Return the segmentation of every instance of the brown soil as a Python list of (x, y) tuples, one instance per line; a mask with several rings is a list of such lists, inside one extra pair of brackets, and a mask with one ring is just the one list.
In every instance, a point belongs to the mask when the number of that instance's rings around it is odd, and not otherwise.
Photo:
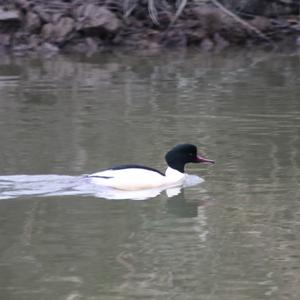
[(37, 51), (48, 53), (56, 53), (62, 51), (77, 51), (87, 53), (92, 53), (118, 47), (133, 49), (153, 49), (185, 47), (193, 46), (205, 50), (221, 49), (231, 45), (249, 45), (264, 44), (273, 46), (279, 41), (285, 39), (287, 35), (292, 36), (295, 45), (300, 44), (300, 26), (299, 7), (290, 5), (290, 10), (284, 9), (282, 14), (272, 14), (270, 8), (261, 7), (264, 1), (259, 2), (262, 10), (259, 15), (240, 10), (239, 14), (231, 7), (227, 7), (219, 1), (209, 1), (205, 3), (197, 4), (192, 1), (182, 1), (182, 6), (176, 7), (176, 1), (166, 0), (155, 1), (147, 0), (54, 0), (50, 1), (42, 0), (18, 0), (0, 1), (0, 50), (22, 53)]

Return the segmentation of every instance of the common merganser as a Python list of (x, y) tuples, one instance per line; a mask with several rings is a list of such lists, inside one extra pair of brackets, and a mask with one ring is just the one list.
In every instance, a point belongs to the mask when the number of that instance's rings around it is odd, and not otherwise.
[(165, 157), (168, 167), (164, 174), (158, 170), (140, 165), (124, 165), (113, 167), (87, 176), (91, 178), (93, 183), (121, 190), (131, 191), (145, 189), (151, 189), (160, 187), (175, 186), (181, 185), (187, 175), (184, 172), (185, 163), (209, 163), (213, 164), (214, 160), (207, 159), (201, 156), (197, 155), (197, 146), (190, 144), (179, 144), (166, 153)]

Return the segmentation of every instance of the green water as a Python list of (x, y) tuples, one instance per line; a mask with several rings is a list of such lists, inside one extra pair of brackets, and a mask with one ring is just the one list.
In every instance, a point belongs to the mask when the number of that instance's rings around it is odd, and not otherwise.
[[(170, 299), (174, 300), (299, 299), (300, 254), (300, 149), (300, 59), (299, 54), (289, 55), (285, 54), (234, 52), (218, 54), (205, 54), (187, 52), (156, 55), (104, 55), (87, 58), (62, 56), (48, 59), (32, 58), (2, 58), (0, 69), (0, 197), (9, 193), (15, 196), (0, 200), (0, 298), (17, 300), (38, 299), (95, 300)], [(198, 145), (202, 153), (218, 162), (213, 166), (189, 165), (187, 172), (203, 177), (206, 182), (186, 188), (171, 198), (165, 192), (143, 201), (125, 200), (108, 200), (100, 196), (80, 194), (39, 196), (39, 185), (21, 187), (18, 181), (7, 183), (11, 175), (66, 175), (77, 177), (120, 163), (139, 163), (165, 170), (164, 153), (176, 143), (190, 142)]]

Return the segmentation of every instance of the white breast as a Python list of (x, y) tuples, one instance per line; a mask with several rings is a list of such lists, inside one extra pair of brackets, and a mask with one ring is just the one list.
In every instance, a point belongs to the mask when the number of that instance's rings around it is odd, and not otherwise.
[(172, 186), (181, 184), (184, 178), (185, 178), (185, 174), (179, 172), (169, 167), (166, 171), (165, 177), (157, 172), (145, 169), (139, 168), (132, 168), (116, 170), (107, 170), (89, 175), (93, 183), (100, 185), (107, 186), (118, 189), (123, 190), (133, 190), (150, 189), (159, 187), (164, 186)]

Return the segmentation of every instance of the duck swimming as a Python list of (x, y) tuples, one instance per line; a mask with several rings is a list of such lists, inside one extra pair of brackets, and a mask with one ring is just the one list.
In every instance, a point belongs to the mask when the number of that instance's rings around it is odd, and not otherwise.
[(187, 163), (206, 163), (213, 164), (214, 160), (207, 159), (197, 154), (197, 147), (192, 144), (179, 144), (166, 153), (165, 157), (168, 167), (165, 172), (165, 174), (153, 168), (140, 165), (124, 165), (116, 166), (87, 176), (96, 184), (117, 189), (130, 191), (146, 189), (152, 189), (156, 188), (177, 186), (182, 184), (187, 175), (184, 171), (184, 168)]

